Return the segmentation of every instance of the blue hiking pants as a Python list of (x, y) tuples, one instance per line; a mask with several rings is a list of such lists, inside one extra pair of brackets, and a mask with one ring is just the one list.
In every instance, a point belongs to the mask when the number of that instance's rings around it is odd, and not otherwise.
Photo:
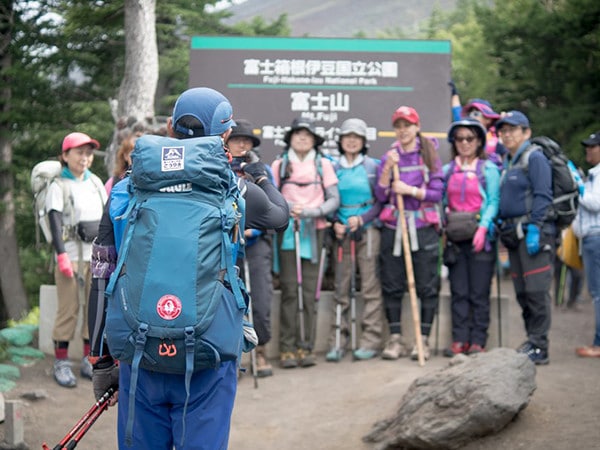
[(128, 408), (131, 372), (131, 366), (127, 364), (120, 364), (120, 384), (118, 408), (118, 442), (120, 450), (128, 449), (179, 450), (191, 449), (216, 450), (227, 449), (231, 417), (237, 384), (236, 362), (229, 361), (221, 364), (220, 369), (210, 369), (199, 371), (192, 376), (186, 415), (183, 418), (183, 410), (186, 399), (184, 376), (148, 371), (140, 368), (135, 396), (135, 407), (133, 433), (133, 445), (130, 447), (125, 445), (125, 430), (128, 418)]

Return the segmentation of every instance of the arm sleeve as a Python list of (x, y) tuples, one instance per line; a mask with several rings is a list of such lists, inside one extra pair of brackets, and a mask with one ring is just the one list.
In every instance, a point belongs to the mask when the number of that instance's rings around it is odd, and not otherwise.
[(325, 201), (319, 207), (313, 208), (305, 208), (302, 213), (302, 217), (312, 218), (321, 217), (326, 217), (331, 216), (338, 210), (340, 203), (339, 191), (336, 183), (324, 189)]
[(117, 260), (117, 253), (115, 247), (113, 228), (109, 213), (109, 202), (106, 203), (99, 227), (99, 233), (92, 245), (91, 265), (92, 277), (92, 282), (88, 304), (88, 325), (90, 341), (90, 356), (95, 357), (105, 356), (110, 354), (104, 338), (104, 331), (106, 311), (106, 298), (104, 294), (106, 286), (111, 275), (115, 269)]
[(260, 186), (250, 182), (246, 182), (247, 189), (246, 194), (246, 217), (245, 224), (246, 228), (254, 228), (262, 230), (266, 230), (273, 229), (278, 232), (282, 232), (287, 228), (289, 220), (289, 209), (286, 201), (281, 194), (273, 184), (266, 179)]
[(50, 210), (48, 213), (49, 224), (52, 237), (52, 244), (54, 249), (57, 254), (65, 253), (65, 247), (62, 235), (62, 212), (55, 210)]

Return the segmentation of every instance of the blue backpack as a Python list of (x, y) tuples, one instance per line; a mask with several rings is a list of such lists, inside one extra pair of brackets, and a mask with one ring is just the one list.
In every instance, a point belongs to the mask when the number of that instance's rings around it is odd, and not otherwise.
[(244, 201), (240, 194), (236, 177), (230, 168), (220, 137), (207, 137), (181, 140), (147, 134), (137, 139), (132, 155), (132, 169), (128, 184), (130, 197), (126, 211), (112, 221), (126, 221), (116, 268), (105, 291), (108, 298), (105, 333), (111, 353), (117, 360), (132, 364), (129, 429), (133, 426), (133, 403), (139, 367), (153, 371), (185, 375), (185, 383), (188, 394), (192, 374), (199, 370), (218, 367), (222, 361), (235, 361), (241, 355), (243, 339), (243, 317), (247, 309), (247, 294), (234, 265), (244, 223)]

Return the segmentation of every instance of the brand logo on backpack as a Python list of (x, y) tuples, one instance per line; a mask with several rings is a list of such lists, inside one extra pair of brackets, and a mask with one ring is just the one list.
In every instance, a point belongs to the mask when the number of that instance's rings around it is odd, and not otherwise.
[(173, 320), (179, 316), (182, 310), (182, 304), (179, 298), (174, 295), (168, 294), (161, 297), (157, 303), (157, 312), (160, 317), (166, 320)]
[(162, 172), (182, 170), (184, 169), (184, 149), (183, 145), (178, 147), (162, 147), (161, 170)]

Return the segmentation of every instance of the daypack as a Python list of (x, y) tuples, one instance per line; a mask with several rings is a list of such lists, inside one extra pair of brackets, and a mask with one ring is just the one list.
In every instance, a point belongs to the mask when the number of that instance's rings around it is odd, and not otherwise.
[(49, 186), (54, 181), (61, 183), (64, 196), (64, 203), (63, 218), (67, 223), (72, 211), (72, 201), (70, 193), (66, 183), (62, 183), (60, 177), (62, 169), (62, 164), (57, 160), (48, 160), (37, 163), (33, 168), (30, 175), (30, 180), (31, 188), (34, 198), (33, 206), (34, 210), (34, 218), (36, 226), (36, 244), (40, 245), (40, 229), (47, 243), (52, 243), (52, 237), (46, 207), (46, 198)]
[[(539, 149), (549, 161), (552, 169), (552, 185), (553, 199), (552, 206), (547, 214), (547, 219), (553, 221), (561, 229), (568, 227), (575, 218), (577, 211), (579, 195), (576, 177), (573, 172), (575, 166), (566, 156), (558, 143), (545, 136), (540, 136), (531, 139), (531, 144), (520, 157), (519, 166), (527, 172), (529, 157), (531, 152)], [(532, 196), (531, 191), (527, 195)]]

